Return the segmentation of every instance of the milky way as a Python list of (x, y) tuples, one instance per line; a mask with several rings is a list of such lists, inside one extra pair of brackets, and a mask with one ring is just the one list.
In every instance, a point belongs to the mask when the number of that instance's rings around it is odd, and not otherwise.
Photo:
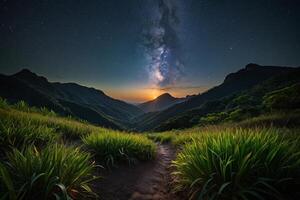
[(180, 21), (178, 14), (178, 2), (173, 0), (157, 0), (157, 4), (153, 9), (153, 15), (143, 33), (144, 44), (147, 60), (148, 58), (148, 64), (147, 68), (149, 73), (149, 76), (151, 83), (158, 87), (165, 87), (170, 86), (175, 84), (180, 78), (183, 74), (183, 70), (184, 66), (181, 58), (180, 57), (180, 43), (178, 35), (178, 28)]

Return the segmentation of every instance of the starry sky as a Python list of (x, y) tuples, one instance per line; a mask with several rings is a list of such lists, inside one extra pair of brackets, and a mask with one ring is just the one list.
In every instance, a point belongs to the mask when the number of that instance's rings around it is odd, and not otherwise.
[(46, 77), (51, 81), (70, 82), (75, 82), (100, 89), (110, 96), (130, 102), (140, 102), (154, 98), (160, 94), (166, 92), (178, 97), (200, 93), (222, 82), (227, 74), (242, 68), (249, 63), (257, 63), (263, 65), (294, 66), (300, 66), (300, 0), (253, 0), (249, 1), (233, 0), (81, 0), (0, 0), (0, 73), (12, 74), (23, 68), (27, 68)]

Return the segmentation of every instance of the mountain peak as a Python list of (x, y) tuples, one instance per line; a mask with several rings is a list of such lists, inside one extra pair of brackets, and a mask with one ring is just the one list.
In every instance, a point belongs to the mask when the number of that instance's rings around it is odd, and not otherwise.
[(15, 76), (24, 75), (37, 76), (37, 75), (29, 70), (30, 69), (25, 68), (23, 69), (15, 74), (14, 73)]
[(175, 97), (174, 97), (169, 93), (164, 93), (162, 94), (156, 98), (156, 100), (159, 99), (175, 99)]
[(262, 66), (259, 65), (254, 63), (250, 63), (246, 65), (245, 68), (247, 70), (257, 69), (258, 68)]
[(162, 94), (153, 100), (143, 103), (137, 106), (145, 112), (151, 112), (163, 110), (175, 104), (180, 103), (186, 100), (184, 99), (186, 98), (177, 98), (172, 96), (172, 95), (168, 93), (164, 93)]
[(38, 80), (43, 81), (47, 81), (47, 79), (45, 77), (41, 76), (39, 76), (33, 72), (28, 69), (25, 68), (15, 74), (13, 76), (26, 81), (34, 81)]
[(248, 63), (243, 69), (239, 70), (236, 72), (228, 74), (225, 78), (224, 83), (242, 84), (253, 84), (256, 82), (262, 81), (269, 77), (273, 76), (274, 75), (286, 72), (291, 69), (294, 69), (290, 67), (269, 66), (263, 66), (256, 64), (252, 63)]

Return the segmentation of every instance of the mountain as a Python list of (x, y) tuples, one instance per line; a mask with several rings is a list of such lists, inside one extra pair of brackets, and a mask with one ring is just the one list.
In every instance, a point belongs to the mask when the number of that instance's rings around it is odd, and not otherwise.
[[(70, 115), (106, 127), (117, 129), (127, 129), (141, 131), (156, 130), (160, 131), (181, 128), (186, 128), (194, 125), (204, 120), (218, 119), (225, 116), (231, 118), (238, 115), (261, 112), (260, 111), (265, 96), (270, 93), (278, 95), (285, 91), (292, 91), (299, 87), (294, 85), (300, 83), (300, 68), (268, 66), (262, 66), (255, 64), (248, 64), (244, 68), (226, 76), (223, 83), (201, 94), (183, 98), (176, 98), (167, 93), (162, 95), (151, 101), (135, 106), (112, 98), (106, 95), (103, 91), (79, 85), (75, 83), (66, 83), (50, 82), (45, 78), (25, 69), (13, 75), (0, 75), (0, 97), (4, 98), (13, 103), (22, 100), (26, 101), (30, 106), (45, 107), (63, 115)], [(282, 107), (279, 104), (275, 107)]]
[(195, 96), (181, 103), (176, 104), (160, 112), (149, 113), (138, 117), (135, 125), (136, 129), (142, 131), (155, 129), (158, 130), (167, 130), (175, 128), (181, 128), (190, 123), (186, 123), (194, 120), (198, 120), (199, 115), (204, 115), (208, 113), (220, 110), (219, 104), (214, 103), (223, 98), (242, 92), (260, 84), (269, 79), (276, 76), (282, 76), (288, 73), (292, 73), (299, 70), (299, 68), (268, 66), (262, 66), (255, 64), (248, 64), (246, 67), (234, 73), (228, 74), (222, 84), (211, 89), (204, 93)]
[(176, 98), (172, 96), (168, 93), (164, 93), (156, 98), (156, 99), (139, 104), (138, 107), (142, 110), (147, 113), (148, 112), (160, 111), (168, 108), (178, 103), (180, 103), (186, 100), (185, 98)]
[(0, 74), (0, 96), (12, 103), (22, 100), (26, 101), (30, 106), (43, 107), (43, 106), (63, 115), (71, 115), (88, 121), (92, 123), (101, 125), (107, 127), (120, 129), (125, 127), (133, 117), (143, 114), (143, 111), (137, 107), (119, 100), (114, 99), (106, 95), (103, 91), (79, 85), (75, 83), (53, 83), (48, 81), (45, 77), (39, 76), (27, 69), (24, 69), (17, 73), (9, 76)]

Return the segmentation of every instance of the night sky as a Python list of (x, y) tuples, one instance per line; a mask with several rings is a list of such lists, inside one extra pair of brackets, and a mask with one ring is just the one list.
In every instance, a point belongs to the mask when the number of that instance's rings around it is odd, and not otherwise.
[(164, 92), (169, 92), (177, 97), (201, 92), (222, 82), (225, 76), (229, 73), (244, 67), (247, 63), (257, 63), (263, 65), (300, 66), (300, 0), (254, 0), (250, 1), (218, 0), (42, 0), (0, 0), (0, 73), (11, 74), (16, 72), (23, 68), (27, 68), (39, 74), (48, 77), (49, 81), (73, 82), (97, 88), (114, 97), (133, 102), (148, 100)]

